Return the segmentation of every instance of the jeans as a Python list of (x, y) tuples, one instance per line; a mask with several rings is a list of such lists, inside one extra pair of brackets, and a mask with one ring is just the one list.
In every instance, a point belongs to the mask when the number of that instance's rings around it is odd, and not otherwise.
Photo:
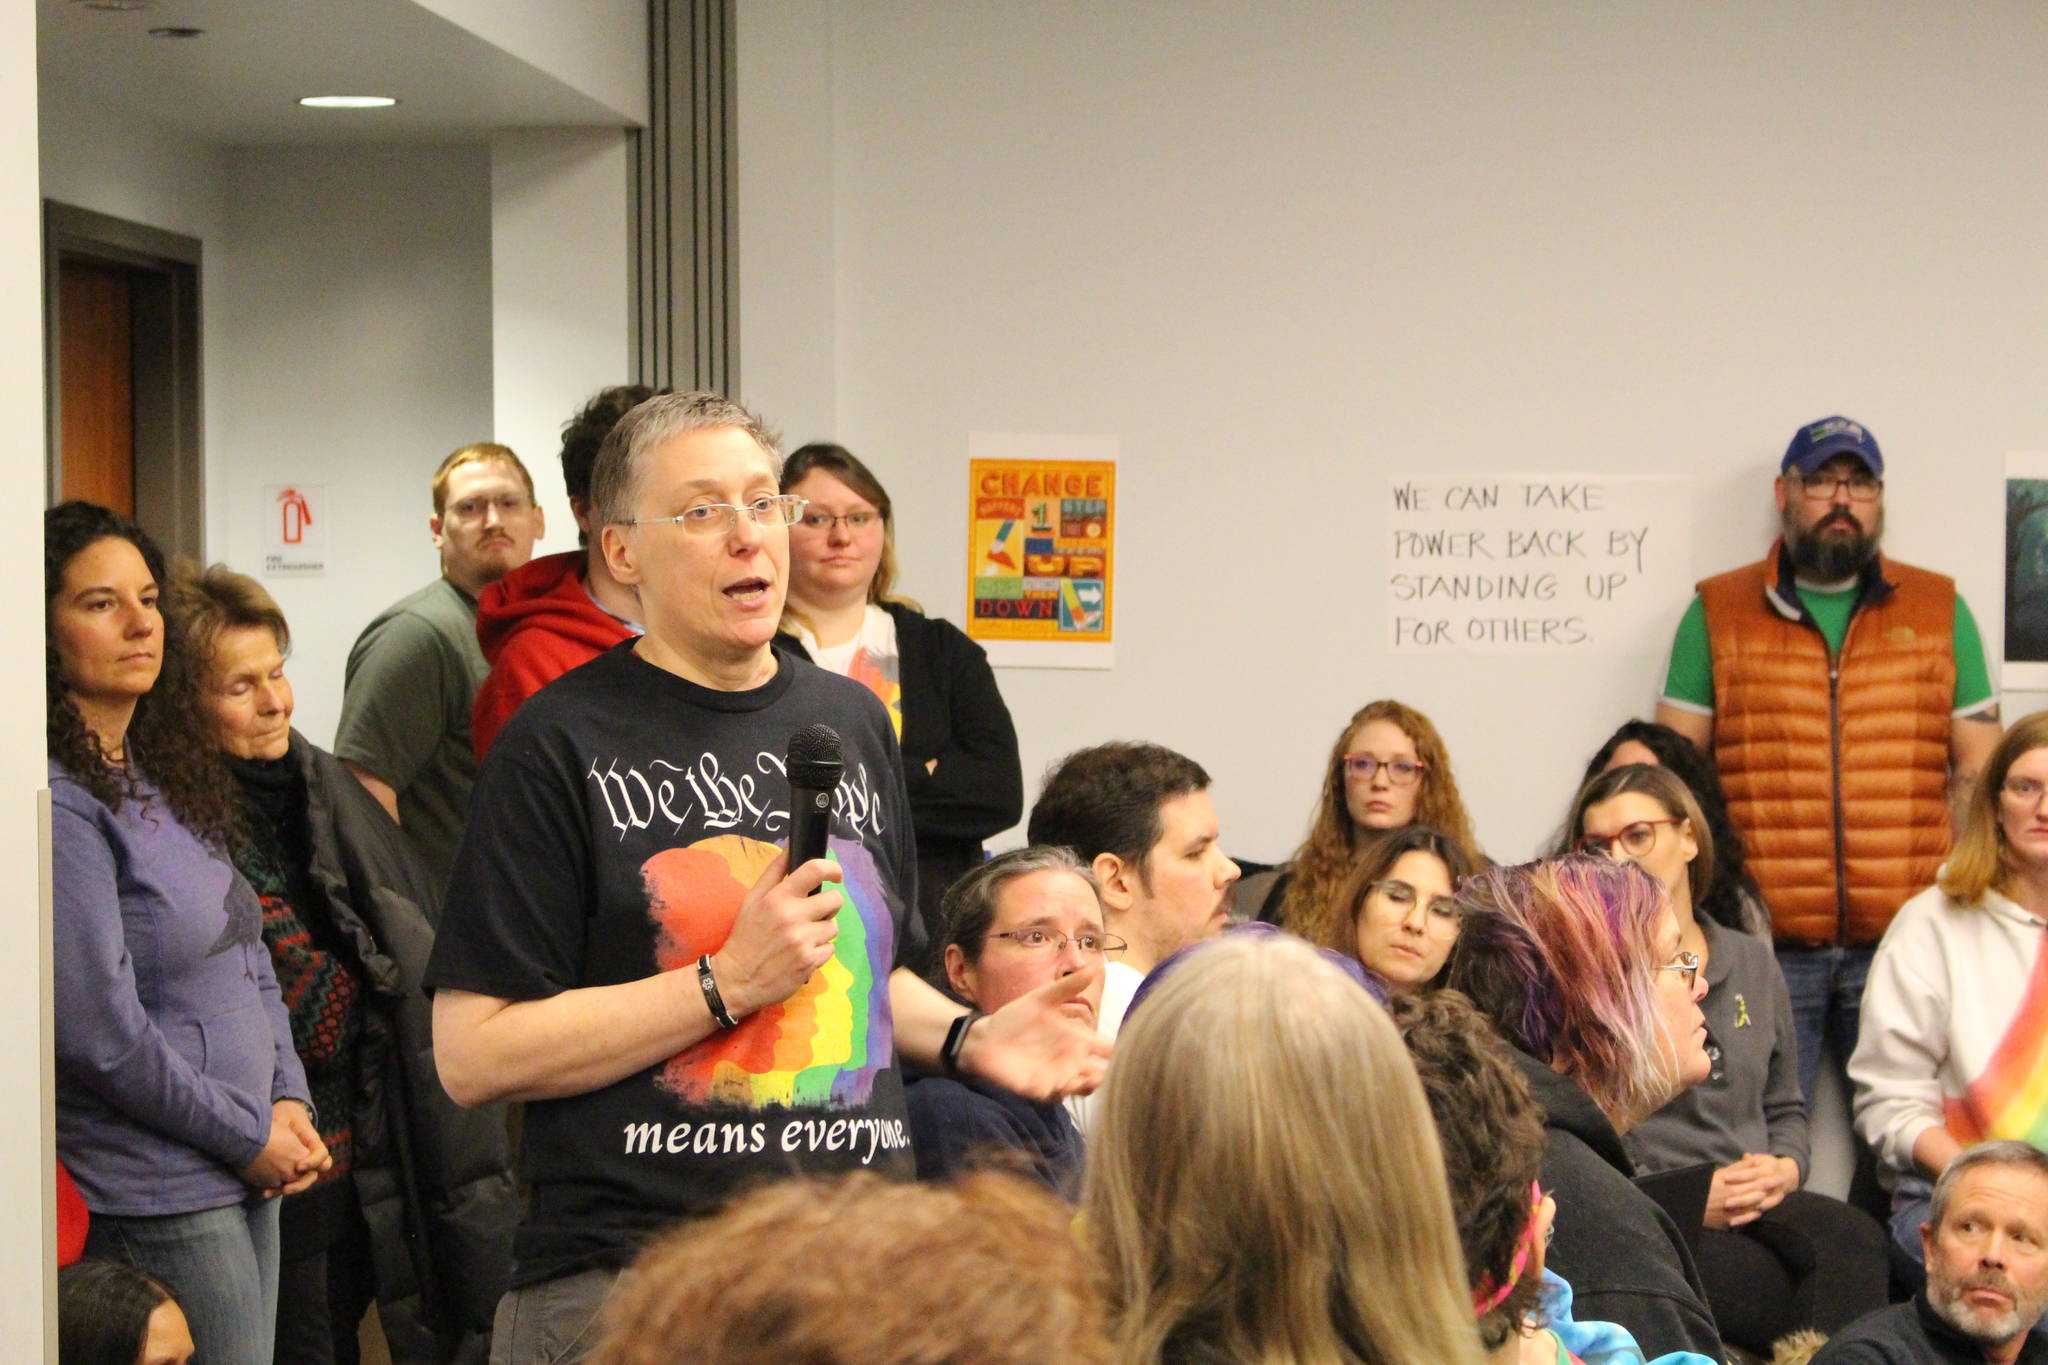
[(186, 1316), (195, 1345), (195, 1365), (271, 1365), (277, 1304), (279, 1202), (253, 1196), (237, 1204), (192, 1213), (147, 1217), (92, 1215), (86, 1255), (128, 1262), (163, 1282), (173, 1293)]
[(617, 1288), (622, 1272), (608, 1268), (595, 1268), (510, 1290), (500, 1301), (496, 1311), (489, 1365), (576, 1365), (596, 1346), (596, 1317)]
[(1776, 949), (1777, 960), (1787, 985), (1799, 1049), (1798, 1068), (1802, 1091), (1810, 1108), (1813, 1101), (1824, 1043), (1832, 1042), (1838, 1063), (1845, 1068), (1855, 1049), (1859, 1032), (1861, 1002), (1876, 947), (1801, 947), (1786, 945)]
[(1920, 1228), (1930, 1218), (1932, 1184), (1922, 1176), (1915, 1174), (1900, 1174), (1895, 1185), (1889, 1230), (1895, 1245), (1915, 1263), (1922, 1263), (1924, 1251)]

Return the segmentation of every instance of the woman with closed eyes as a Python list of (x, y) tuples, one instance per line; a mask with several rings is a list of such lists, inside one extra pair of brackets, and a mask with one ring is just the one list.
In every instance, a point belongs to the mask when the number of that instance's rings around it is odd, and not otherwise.
[(1321, 945), (1351, 956), (1382, 980), (1393, 995), (1426, 989), (1438, 976), (1458, 938), (1459, 918), (1454, 893), (1458, 882), (1478, 869), (1464, 849), (1443, 833), (1425, 826), (1408, 826), (1376, 842), (1358, 864), (1339, 895), (1339, 903), (1353, 906), (1350, 916), (1330, 921)]

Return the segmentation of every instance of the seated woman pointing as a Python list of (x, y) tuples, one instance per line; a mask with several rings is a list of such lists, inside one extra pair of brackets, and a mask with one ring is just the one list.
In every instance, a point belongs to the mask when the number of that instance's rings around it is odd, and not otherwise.
[[(945, 895), (942, 962), (951, 993), (979, 1013), (992, 1012), (1051, 982), (1116, 957), (1127, 944), (1106, 932), (1095, 877), (1069, 848), (1035, 846), (1003, 853), (967, 873)], [(1082, 1155), (1081, 1138), (1063, 1103), (1034, 1101), (993, 1083), (969, 1076), (936, 1075), (919, 1078), (907, 1086), (905, 1097), (919, 1178), (946, 1178), (978, 1163), (1018, 1164), (1057, 1192), (1076, 1195)], [(1101, 974), (1061, 1009), (1093, 1029), (1103, 987)]]

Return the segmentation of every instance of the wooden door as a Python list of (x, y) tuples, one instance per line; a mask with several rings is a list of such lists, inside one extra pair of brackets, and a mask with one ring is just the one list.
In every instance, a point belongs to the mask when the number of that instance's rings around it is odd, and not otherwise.
[(130, 270), (117, 265), (69, 257), (59, 261), (58, 302), (60, 489), (62, 499), (80, 498), (99, 503), (133, 518), (135, 511), (135, 464), (133, 318)]

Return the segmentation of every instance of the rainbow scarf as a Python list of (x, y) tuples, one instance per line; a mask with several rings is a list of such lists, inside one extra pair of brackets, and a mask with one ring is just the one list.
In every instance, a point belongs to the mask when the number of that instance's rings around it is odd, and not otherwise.
[(1987, 1139), (2018, 1139), (2048, 1151), (2048, 951), (2038, 951), (2026, 989), (2014, 1017), (1983, 1072), (1960, 1096), (1944, 1103), (1945, 1128), (1966, 1146)]

